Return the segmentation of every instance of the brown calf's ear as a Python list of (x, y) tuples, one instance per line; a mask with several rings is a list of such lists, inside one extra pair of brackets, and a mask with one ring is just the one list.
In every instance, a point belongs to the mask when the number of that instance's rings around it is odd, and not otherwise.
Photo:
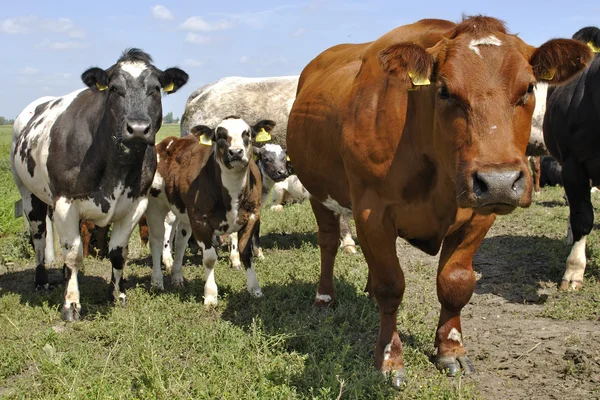
[(190, 131), (199, 141), (201, 144), (209, 146), (212, 145), (212, 141), (214, 138), (214, 130), (207, 126), (203, 125), (198, 125), (191, 128)]
[(592, 58), (592, 53), (589, 47), (584, 43), (569, 39), (554, 39), (545, 43), (534, 51), (530, 59), (530, 63), (532, 67), (536, 79), (546, 81), (550, 84), (559, 84), (565, 82), (587, 66)]
[(410, 79), (412, 85), (417, 86), (429, 85), (432, 74), (434, 63), (433, 57), (422, 47), (416, 44), (408, 43), (402, 43), (393, 45), (381, 51), (379, 55), (379, 61), (383, 70), (389, 74), (397, 77)]

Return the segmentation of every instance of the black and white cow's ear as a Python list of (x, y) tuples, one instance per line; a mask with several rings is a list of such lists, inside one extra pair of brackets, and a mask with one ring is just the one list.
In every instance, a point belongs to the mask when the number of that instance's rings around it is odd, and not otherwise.
[(258, 158), (260, 158), (262, 156), (263, 148), (261, 147), (253, 146), (253, 154)]
[(98, 67), (94, 67), (85, 71), (81, 76), (81, 78), (85, 85), (91, 88), (99, 91), (103, 91), (108, 89), (109, 82), (109, 78), (108, 73), (104, 70)]
[(169, 68), (161, 73), (159, 76), (159, 81), (162, 87), (164, 92), (170, 94), (175, 92), (186, 84), (190, 76), (184, 71), (178, 68)]
[(268, 120), (261, 120), (251, 127), (251, 132), (253, 140), (254, 138), (258, 142), (265, 142), (271, 140), (270, 132), (272, 131), (276, 124), (274, 121)]
[(204, 125), (198, 125), (191, 128), (190, 131), (199, 141), (201, 144), (209, 146), (212, 145), (212, 142), (215, 138), (215, 131), (209, 127)]

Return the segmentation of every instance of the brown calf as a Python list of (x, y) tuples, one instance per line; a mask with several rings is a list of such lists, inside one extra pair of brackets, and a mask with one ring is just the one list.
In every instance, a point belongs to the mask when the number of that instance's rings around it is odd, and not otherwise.
[(405, 279), (396, 254), (395, 238), (400, 237), (429, 254), (441, 252), (437, 277), (437, 296), (442, 306), (435, 340), (437, 365), (453, 376), (462, 365), (465, 374), (473, 370), (463, 343), (460, 316), (475, 287), (472, 258), (498, 213), (505, 214), (531, 204), (531, 177), (525, 155), (536, 98), (533, 91), (537, 80), (564, 81), (583, 68), (591, 57), (587, 45), (570, 40), (554, 39), (536, 49), (506, 31), (504, 22), (491, 18), (479, 16), (466, 19), (459, 24), (441, 20), (425, 20), (398, 28), (369, 43), (339, 45), (325, 51), (307, 65), (301, 75), (297, 95), (288, 123), (287, 149), (299, 178), (311, 195), (311, 203), (318, 225), (318, 240), (321, 251), (321, 276), (314, 305), (328, 306), (334, 303), (333, 269), (339, 234), (339, 215), (350, 214), (355, 218), (358, 237), (369, 267), (368, 290), (377, 302), (380, 312), (380, 327), (375, 352), (375, 367), (392, 373), (395, 387), (402, 383), (404, 369), (401, 342), (396, 328), (397, 312), (405, 290)]
[(256, 276), (252, 256), (252, 237), (260, 222), (261, 194), (262, 189), (260, 173), (252, 157), (252, 141), (260, 130), (270, 132), (276, 124), (271, 121), (260, 121), (252, 127), (238, 117), (227, 117), (214, 130), (205, 126), (197, 126), (191, 129), (194, 134), (182, 138), (168, 137), (157, 145), (158, 168), (153, 181), (146, 213), (150, 234), (150, 241), (153, 263), (152, 286), (163, 289), (163, 278), (160, 266), (164, 234), (164, 220), (169, 211), (173, 212), (179, 221), (175, 242), (175, 254), (172, 270), (172, 283), (177, 286), (183, 286), (182, 261), (187, 242), (192, 232), (201, 250), (206, 274), (206, 282), (204, 292), (204, 305), (217, 304), (217, 286), (214, 279), (214, 266), (217, 259), (216, 250), (213, 246), (213, 234), (239, 233), (239, 248), (241, 260), (246, 270), (248, 291), (255, 296), (263, 296)]

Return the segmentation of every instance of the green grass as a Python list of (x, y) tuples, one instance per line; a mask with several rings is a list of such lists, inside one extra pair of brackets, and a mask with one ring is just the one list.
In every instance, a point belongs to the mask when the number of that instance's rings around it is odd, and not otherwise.
[[(407, 385), (402, 392), (394, 391), (372, 366), (379, 321), (376, 305), (363, 291), (368, 271), (363, 256), (338, 255), (335, 274), (337, 306), (334, 310), (315, 310), (311, 305), (319, 272), (319, 252), (316, 246), (315, 221), (308, 203), (292, 205), (279, 214), (265, 210), (262, 219), (262, 241), (266, 259), (257, 263), (257, 272), (265, 297), (257, 300), (246, 293), (244, 272), (230, 270), (223, 250), (215, 272), (220, 302), (216, 308), (205, 309), (202, 303), (204, 275), (197, 256), (187, 255), (184, 270), (186, 288), (173, 289), (167, 276), (166, 291), (158, 294), (150, 290), (150, 262), (147, 248), (142, 248), (136, 233), (131, 240), (130, 262), (127, 268), (128, 306), (115, 308), (108, 302), (109, 261), (85, 259), (85, 270), (80, 279), (84, 316), (81, 322), (66, 324), (59, 319), (63, 289), (59, 264), (50, 268), (50, 280), (55, 284), (49, 292), (33, 292), (33, 264), (22, 233), (22, 220), (12, 218), (12, 204), (18, 197), (7, 164), (10, 129), (0, 128), (1, 208), (3, 238), (0, 242), (0, 254), (13, 254), (9, 264), (0, 259), (0, 398), (88, 399), (93, 398), (188, 399), (336, 399), (341, 391), (343, 399), (476, 399), (482, 395), (473, 379), (444, 377), (430, 362), (439, 307), (435, 293), (435, 271), (421, 258), (406, 257), (402, 262), (409, 286), (398, 316), (398, 327), (404, 346), (404, 358), (407, 369)], [(600, 289), (596, 283), (600, 252), (599, 235), (593, 232), (588, 242), (589, 263), (583, 292), (560, 294), (553, 288), (542, 294), (539, 287), (551, 286), (560, 279), (569, 249), (564, 241), (568, 211), (561, 201), (562, 191), (556, 188), (545, 190), (531, 207), (498, 219), (474, 260), (475, 271), (482, 275), (475, 293), (492, 293), (516, 304), (541, 304), (537, 316), (555, 319), (597, 320)], [(158, 138), (179, 134), (178, 126), (164, 126)]]

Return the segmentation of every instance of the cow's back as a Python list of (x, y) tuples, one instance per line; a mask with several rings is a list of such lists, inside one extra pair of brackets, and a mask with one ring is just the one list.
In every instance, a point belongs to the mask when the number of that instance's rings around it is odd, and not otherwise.
[(197, 125), (206, 125), (213, 128), (225, 118), (229, 116), (237, 116), (251, 123), (266, 119), (275, 120), (277, 124), (271, 134), (273, 138), (272, 143), (278, 144), (285, 148), (286, 129), (290, 110), (294, 101), (298, 82), (298, 76), (285, 76), (281, 77), (257, 78), (235, 77), (227, 77), (194, 91), (188, 99), (181, 121), (181, 136), (188, 135), (191, 128)]

